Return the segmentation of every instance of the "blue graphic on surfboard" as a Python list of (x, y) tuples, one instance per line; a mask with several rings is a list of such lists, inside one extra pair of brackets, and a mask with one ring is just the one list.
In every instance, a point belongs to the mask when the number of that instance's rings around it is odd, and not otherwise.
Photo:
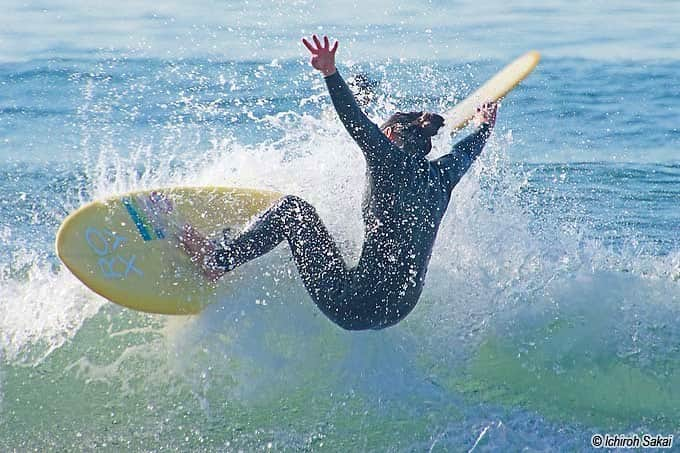
[(173, 202), (164, 192), (155, 190), (153, 191), (133, 194), (121, 197), (121, 201), (138, 230), (140, 235), (144, 241), (150, 241), (160, 239), (165, 239), (169, 234), (175, 237), (181, 232), (182, 226), (186, 223), (174, 210)]

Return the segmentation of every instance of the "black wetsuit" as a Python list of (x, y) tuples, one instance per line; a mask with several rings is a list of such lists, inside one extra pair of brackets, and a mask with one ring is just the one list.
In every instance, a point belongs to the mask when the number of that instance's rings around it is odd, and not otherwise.
[(408, 153), (391, 142), (360, 109), (342, 77), (337, 72), (325, 79), (334, 106), (344, 126), (362, 150), (367, 164), (367, 185), (362, 208), (365, 227), (364, 243), (358, 264), (352, 268), (347, 268), (339, 250), (312, 206), (298, 197), (286, 195), (256, 219), (237, 237), (217, 249), (215, 260), (220, 267), (228, 270), (268, 252), (284, 240), (288, 241), (301, 278), (311, 297), (323, 313), (342, 328), (354, 330), (384, 328), (399, 322), (414, 308), (422, 291), (427, 268), (438, 229), (449, 202), (452, 190), (482, 150), (490, 132), (488, 126), (484, 126), (454, 146), (452, 152), (432, 161), (414, 153)]

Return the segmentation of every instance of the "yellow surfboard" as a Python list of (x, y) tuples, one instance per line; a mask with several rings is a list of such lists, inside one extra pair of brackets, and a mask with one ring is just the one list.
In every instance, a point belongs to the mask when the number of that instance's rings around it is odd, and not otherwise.
[(536, 51), (530, 51), (515, 60), (509, 64), (485, 83), (473, 93), (458, 104), (444, 115), (447, 127), (449, 127), (452, 134), (465, 127), (474, 116), (476, 112), (477, 107), (483, 103), (489, 101), (496, 101), (502, 98), (514, 88), (532, 72), (540, 60), (540, 54)]
[[(177, 238), (178, 226), (186, 219), (205, 236), (214, 237), (221, 235), (224, 228), (238, 230), (254, 216), (265, 209), (282, 194), (274, 192), (249, 189), (217, 187), (184, 187), (130, 193), (87, 204), (68, 216), (61, 225), (56, 238), (56, 253), (74, 275), (93, 291), (118, 304), (140, 311), (165, 314), (196, 314), (216, 299), (217, 285), (207, 281), (180, 247)], [(230, 273), (218, 283), (221, 294), (229, 285), (235, 275)]]

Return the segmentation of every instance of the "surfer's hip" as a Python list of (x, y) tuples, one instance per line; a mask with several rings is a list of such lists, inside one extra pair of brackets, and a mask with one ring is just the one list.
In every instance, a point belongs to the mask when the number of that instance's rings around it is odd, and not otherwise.
[(324, 297), (314, 301), (327, 317), (337, 325), (346, 330), (357, 330), (382, 329), (397, 324), (410, 313), (419, 300), (420, 291), (412, 287), (405, 290), (398, 288), (393, 288), (381, 281), (368, 282), (364, 279), (358, 279), (350, 277), (346, 284), (334, 291), (327, 292)]

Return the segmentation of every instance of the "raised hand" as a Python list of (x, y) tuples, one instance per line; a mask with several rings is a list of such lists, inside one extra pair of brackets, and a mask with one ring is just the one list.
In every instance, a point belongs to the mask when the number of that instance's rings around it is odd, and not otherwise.
[(489, 101), (483, 104), (477, 108), (476, 113), (473, 119), (473, 123), (478, 127), (484, 124), (488, 125), (490, 129), (493, 129), (496, 121), (496, 117), (498, 105), (498, 103)]
[(310, 43), (307, 39), (303, 38), (302, 41), (305, 46), (310, 52), (312, 56), (310, 62), (313, 67), (321, 72), (325, 76), (333, 75), (336, 71), (335, 62), (335, 54), (338, 48), (338, 41), (336, 41), (331, 48), (328, 36), (323, 36), (323, 45), (316, 35), (312, 35), (312, 39), (315, 44)]
[(181, 246), (189, 256), (192, 263), (196, 264), (204, 275), (210, 282), (214, 283), (226, 272), (214, 264), (214, 257), (215, 245), (210, 241), (199, 233), (193, 226), (186, 224), (183, 228), (179, 240)]

